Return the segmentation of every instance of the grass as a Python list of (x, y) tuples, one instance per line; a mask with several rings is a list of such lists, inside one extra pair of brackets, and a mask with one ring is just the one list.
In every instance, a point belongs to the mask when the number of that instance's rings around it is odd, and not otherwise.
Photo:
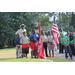
[(28, 56), (28, 60), (27, 58), (22, 58), (16, 59), (16, 52), (15, 48), (11, 48), (13, 49), (1, 49), (0, 52), (0, 62), (49, 62), (49, 60), (43, 59), (31, 59), (30, 54), (29, 52)]
[(46, 57), (48, 58), (46, 59), (31, 59), (31, 55), (29, 51), (28, 58), (22, 58), (16, 59), (16, 49), (15, 48), (11, 48), (9, 49), (0, 49), (0, 62), (75, 62), (75, 61), (71, 60), (66, 59), (68, 60), (61, 58), (60, 58), (56, 56), (53, 58)]

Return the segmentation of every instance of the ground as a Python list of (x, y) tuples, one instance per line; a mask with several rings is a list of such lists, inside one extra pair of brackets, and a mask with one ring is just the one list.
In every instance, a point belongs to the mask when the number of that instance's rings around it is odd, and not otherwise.
[(50, 58), (48, 57), (45, 59), (36, 59), (38, 58), (34, 59), (35, 58), (31, 59), (31, 55), (30, 52), (32, 51), (29, 51), (28, 58), (22, 58), (16, 59), (16, 49), (14, 48), (10, 48), (8, 49), (0, 49), (0, 62), (75, 62), (74, 60), (66, 59), (60, 55), (59, 56), (57, 50), (55, 53), (55, 57), (54, 58)]

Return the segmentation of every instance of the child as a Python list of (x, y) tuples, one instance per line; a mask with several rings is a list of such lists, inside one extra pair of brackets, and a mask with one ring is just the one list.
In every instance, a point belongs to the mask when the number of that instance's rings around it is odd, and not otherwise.
[(48, 31), (48, 47), (50, 58), (51, 56), (51, 49), (52, 51), (52, 57), (54, 57), (54, 52), (53, 41), (53, 36), (51, 35), (51, 31)]
[(20, 41), (21, 45), (22, 45), (22, 49), (23, 57), (24, 59), (24, 53), (26, 57), (27, 58), (28, 58), (27, 55), (29, 52), (29, 41), (28, 43), (29, 40), (27, 36), (26, 37), (26, 33), (27, 32), (23, 31), (23, 35)]
[(46, 36), (44, 31), (42, 29), (41, 34), (42, 39), (43, 43), (43, 46), (45, 50), (46, 57), (48, 57), (47, 50), (47, 43), (48, 41), (47, 36)]
[(61, 39), (63, 44), (65, 48), (65, 55), (66, 59), (68, 59), (67, 52), (67, 48), (68, 46), (70, 58), (72, 59), (72, 53), (69, 43), (69, 39), (66, 35), (65, 37), (63, 33), (61, 33), (62, 39)]
[(35, 28), (34, 30), (33, 28), (32, 33), (30, 37), (30, 41), (31, 49), (31, 58), (33, 58), (33, 51), (34, 53), (35, 59), (36, 57), (37, 53), (36, 55), (37, 49), (37, 45), (39, 37), (38, 36), (35, 31)]
[[(17, 59), (20, 58), (21, 58), (21, 52), (20, 41), (21, 38), (18, 32), (17, 34), (17, 38), (15, 39), (16, 47), (16, 55)], [(18, 52), (19, 50), (19, 54), (18, 56)]]

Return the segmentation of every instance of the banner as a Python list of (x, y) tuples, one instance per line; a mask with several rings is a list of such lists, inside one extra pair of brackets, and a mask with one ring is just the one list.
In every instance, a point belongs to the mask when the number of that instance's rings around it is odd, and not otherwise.
[(41, 33), (40, 22), (39, 25), (39, 40), (38, 44), (37, 57), (39, 59), (45, 59), (44, 52), (43, 42), (41, 37)]

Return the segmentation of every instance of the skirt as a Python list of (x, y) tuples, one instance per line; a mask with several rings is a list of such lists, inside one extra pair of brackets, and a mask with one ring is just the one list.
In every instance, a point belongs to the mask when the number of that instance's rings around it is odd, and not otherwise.
[(54, 50), (54, 47), (52, 43), (52, 46), (49, 42), (48, 45), (48, 50)]

